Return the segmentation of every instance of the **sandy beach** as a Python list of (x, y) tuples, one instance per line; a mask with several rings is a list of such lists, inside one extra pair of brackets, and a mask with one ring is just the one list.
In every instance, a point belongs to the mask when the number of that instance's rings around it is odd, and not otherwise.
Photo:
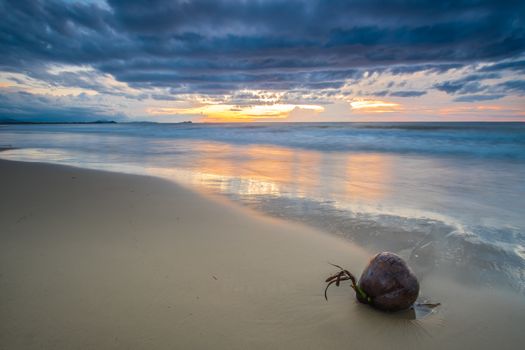
[(330, 289), (328, 303), (323, 296), (324, 279), (335, 270), (327, 262), (338, 263), (359, 274), (373, 254), (343, 239), (303, 226), (265, 217), (217, 198), (209, 198), (161, 179), (44, 164), (0, 161), (0, 349), (351, 349), (444, 349), (518, 349), (524, 343), (525, 303), (523, 296), (509, 291), (457, 284), (438, 272), (421, 280), (421, 295), (442, 304), (435, 313), (419, 320), (406, 319), (405, 314), (384, 314), (356, 302), (349, 287)]
[(115, 0), (0, 0), (0, 176), (0, 350), (259, 350), (349, 350), (525, 349), (525, 1), (462, 1), (182, 0), (129, 1)]

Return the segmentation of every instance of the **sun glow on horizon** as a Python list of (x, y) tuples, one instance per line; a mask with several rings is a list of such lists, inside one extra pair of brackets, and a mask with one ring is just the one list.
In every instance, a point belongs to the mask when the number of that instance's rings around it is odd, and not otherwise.
[(162, 115), (175, 115), (202, 116), (202, 122), (246, 122), (258, 120), (277, 119), (286, 119), (292, 110), (300, 109), (313, 111), (321, 113), (324, 109), (322, 106), (316, 105), (277, 104), (269, 105), (259, 105), (241, 106), (230, 104), (210, 104), (202, 106), (185, 108), (169, 107), (156, 107), (147, 109), (148, 113), (155, 116)]
[(350, 102), (352, 109), (357, 110), (364, 113), (388, 113), (400, 111), (402, 107), (399, 103), (389, 102), (378, 100), (370, 100), (360, 99)]

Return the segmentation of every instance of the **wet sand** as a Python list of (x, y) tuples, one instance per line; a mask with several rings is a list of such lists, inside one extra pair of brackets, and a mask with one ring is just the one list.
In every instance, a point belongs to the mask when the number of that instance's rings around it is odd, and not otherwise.
[(53, 165), (0, 161), (0, 349), (269, 349), (386, 349), (440, 349), (444, 348), (519, 349), (525, 340), (525, 301), (522, 295), (489, 287), (460, 285), (438, 271), (421, 280), (421, 294), (443, 304), (436, 313), (419, 320), (407, 320), (403, 314), (383, 314), (355, 302), (349, 287), (330, 290), (328, 303), (323, 298), (324, 278), (335, 270), (326, 262), (338, 263), (359, 274), (371, 254), (347, 241), (301, 225), (269, 219), (216, 198), (209, 198), (156, 178), (95, 171)]

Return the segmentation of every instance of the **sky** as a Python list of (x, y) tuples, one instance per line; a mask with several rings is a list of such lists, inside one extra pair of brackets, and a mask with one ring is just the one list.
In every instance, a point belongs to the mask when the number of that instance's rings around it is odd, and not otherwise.
[(103, 120), (171, 122), (233, 122), (282, 121), (286, 122), (377, 121), (525, 121), (525, 0), (391, 0), (142, 0), (0, 0), (0, 118), (30, 121), (84, 121)]

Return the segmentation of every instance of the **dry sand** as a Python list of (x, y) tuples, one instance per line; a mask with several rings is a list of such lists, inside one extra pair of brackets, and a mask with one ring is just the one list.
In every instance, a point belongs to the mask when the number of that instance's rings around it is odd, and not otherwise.
[(422, 281), (422, 294), (443, 303), (437, 313), (416, 321), (407, 319), (398, 314), (385, 314), (356, 303), (348, 287), (331, 289), (328, 303), (323, 297), (324, 278), (335, 270), (327, 262), (339, 263), (359, 273), (371, 254), (343, 240), (306, 227), (266, 218), (216, 199), (207, 198), (160, 179), (93, 171), (52, 165), (0, 161), (0, 349), (329, 349), (441, 349), (445, 348), (520, 349), (525, 341), (525, 304), (523, 296), (499, 290), (457, 285), (446, 278), (435, 276)]

